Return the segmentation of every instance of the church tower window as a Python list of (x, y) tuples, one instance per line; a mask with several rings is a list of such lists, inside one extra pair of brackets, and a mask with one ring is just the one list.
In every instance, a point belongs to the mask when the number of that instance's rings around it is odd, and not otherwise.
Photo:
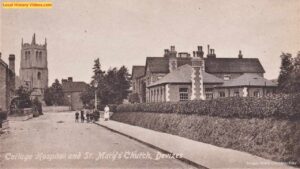
[(38, 80), (41, 80), (41, 72), (38, 72), (37, 77)]

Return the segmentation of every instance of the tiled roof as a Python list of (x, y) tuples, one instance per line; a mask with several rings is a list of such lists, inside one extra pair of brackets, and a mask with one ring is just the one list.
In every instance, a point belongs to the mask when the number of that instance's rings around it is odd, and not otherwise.
[(237, 58), (223, 58), (207, 59), (206, 57), (205, 62), (205, 68), (206, 72), (213, 73), (259, 73), (265, 73), (265, 71), (262, 66), (260, 62), (257, 58), (241, 58), (243, 59)]
[[(177, 69), (163, 77), (159, 80), (154, 83), (151, 84), (147, 87), (150, 87), (162, 84), (175, 83), (191, 83), (192, 68), (190, 65), (186, 64), (184, 65), (177, 68)], [(209, 84), (223, 83), (223, 80), (218, 78), (215, 76), (211, 74), (204, 72), (203, 76), (203, 80), (205, 84), (211, 83)]]
[(169, 72), (169, 68), (168, 68), (169, 63), (168, 58), (164, 57), (147, 57), (146, 60), (146, 66), (148, 66), (151, 72), (154, 73), (167, 73)]
[(132, 79), (135, 79), (143, 76), (145, 72), (145, 66), (133, 66), (132, 71)]
[(86, 90), (88, 86), (85, 82), (72, 82), (66, 81), (68, 82), (63, 82), (62, 85), (63, 92), (82, 92)]
[(245, 73), (247, 74), (244, 74), (239, 77), (228, 81), (224, 81), (224, 84), (221, 86), (218, 87), (227, 87), (244, 86), (258, 86), (263, 87), (261, 86), (276, 87), (277, 85), (275, 83), (260, 76), (256, 74), (251, 74)]
[[(257, 58), (241, 58), (243, 59), (237, 58), (217, 58), (211, 59), (205, 58), (205, 71), (209, 73), (265, 73), (265, 71), (260, 62)], [(146, 62), (146, 66), (149, 66), (150, 71), (153, 73), (169, 73), (169, 65), (168, 58), (164, 57), (147, 57)], [(187, 64), (191, 65), (191, 59), (190, 57), (186, 58), (182, 58), (178, 57), (177, 58), (178, 67)]]
[[(146, 60), (146, 66), (148, 65), (151, 72), (154, 73), (169, 73), (169, 59), (166, 57), (147, 57)], [(190, 57), (182, 58), (181, 57), (177, 57), (177, 63), (179, 68), (181, 66), (187, 64), (191, 65), (191, 59)]]

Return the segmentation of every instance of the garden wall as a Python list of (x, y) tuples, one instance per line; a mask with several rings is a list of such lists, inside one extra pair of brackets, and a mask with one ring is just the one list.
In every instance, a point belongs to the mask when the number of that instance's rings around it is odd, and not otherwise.
[(193, 101), (181, 103), (163, 103), (145, 104), (121, 105), (117, 107), (118, 112), (113, 114), (112, 119), (118, 121), (180, 136), (222, 147), (244, 151), (269, 159), (282, 162), (296, 162), (300, 165), (300, 140), (299, 99), (299, 95), (293, 96), (283, 96), (272, 98), (262, 98), (258, 99), (250, 98), (232, 98), (218, 99), (210, 101)]

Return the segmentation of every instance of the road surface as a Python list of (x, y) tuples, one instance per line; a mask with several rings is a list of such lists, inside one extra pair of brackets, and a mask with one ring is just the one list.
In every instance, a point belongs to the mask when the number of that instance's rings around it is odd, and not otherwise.
[(46, 113), (45, 115), (26, 121), (11, 121), (10, 126), (9, 133), (0, 136), (0, 169), (11, 168), (63, 168), (150, 168), (194, 168), (176, 159), (164, 158), (158, 158), (161, 154), (157, 151), (146, 146), (140, 143), (91, 123), (75, 123), (74, 113)]

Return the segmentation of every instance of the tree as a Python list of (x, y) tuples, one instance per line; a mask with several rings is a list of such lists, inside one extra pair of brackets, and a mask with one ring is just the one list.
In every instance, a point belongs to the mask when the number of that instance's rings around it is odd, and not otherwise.
[(290, 81), (291, 76), (290, 76), (292, 72), (293, 68), (293, 66), (292, 55), (288, 53), (282, 53), (281, 58), (281, 62), (280, 73), (278, 79), (278, 87), (279, 91), (283, 92), (285, 93), (289, 91)]
[(285, 53), (284, 52), (281, 56), (281, 65), (280, 70), (281, 68), (280, 74), (278, 80), (278, 88), (281, 93), (299, 93), (300, 91), (300, 53), (299, 51), (297, 55), (294, 59), (291, 54)]
[[(118, 104), (122, 103), (123, 99), (127, 98), (128, 94), (128, 90), (130, 86), (129, 76), (128, 69), (124, 66), (123, 65), (120, 69), (116, 68), (111, 68), (106, 72), (101, 69), (101, 65), (99, 59), (95, 59), (93, 69), (94, 75), (92, 76), (92, 80), (90, 84), (90, 88), (85, 92), (81, 94), (81, 99), (84, 103), (85, 104), (91, 104), (94, 100), (94, 93), (97, 92), (98, 100), (99, 101), (101, 105), (112, 104)], [(96, 82), (98, 84), (97, 88), (93, 87)]]
[(83, 105), (87, 106), (88, 107), (93, 107), (94, 105), (94, 97), (95, 89), (91, 86), (89, 85), (87, 89), (87, 90), (82, 93), (81, 94), (80, 98), (81, 98)]
[(131, 93), (130, 95), (129, 93), (128, 99), (130, 103), (139, 103), (140, 101), (138, 93)]
[(46, 89), (45, 92), (44, 96), (44, 100), (47, 105), (63, 105), (64, 103), (64, 94), (62, 88), (62, 86), (58, 80), (59, 79), (55, 79), (55, 81), (51, 86), (51, 87)]

